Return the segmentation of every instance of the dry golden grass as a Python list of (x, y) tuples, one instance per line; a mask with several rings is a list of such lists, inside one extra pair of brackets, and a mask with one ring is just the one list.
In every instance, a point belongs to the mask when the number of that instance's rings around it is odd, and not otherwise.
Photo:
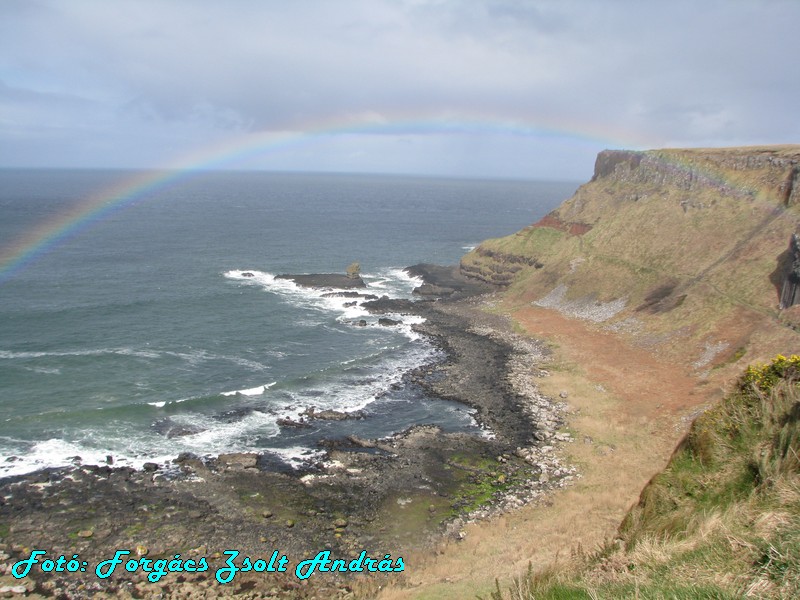
[(515, 313), (516, 320), (527, 332), (551, 342), (555, 352), (548, 367), (551, 375), (536, 381), (544, 393), (554, 397), (567, 390), (570, 410), (568, 427), (576, 441), (564, 447), (567, 460), (578, 466), (582, 476), (571, 486), (552, 495), (545, 503), (528, 506), (508, 515), (467, 526), (465, 540), (443, 544), (437, 551), (408, 556), (407, 582), (403, 587), (391, 586), (375, 592), (381, 600), (473, 598), (478, 594), (486, 596), (494, 589), (497, 577), (505, 587), (527, 570), (529, 564), (536, 570), (555, 564), (566, 567), (576, 554), (594, 551), (614, 536), (627, 510), (636, 503), (642, 487), (665, 465), (688, 425), (687, 414), (711, 398), (708, 393), (694, 391), (696, 380), (680, 372), (675, 365), (657, 359), (611, 334), (595, 330), (546, 309), (526, 308)]

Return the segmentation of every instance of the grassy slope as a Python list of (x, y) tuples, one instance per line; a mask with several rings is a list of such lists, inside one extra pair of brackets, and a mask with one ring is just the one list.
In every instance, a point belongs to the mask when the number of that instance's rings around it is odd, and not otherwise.
[(770, 365), (749, 369), (737, 388), (724, 401), (698, 418), (665, 470), (654, 478), (642, 492), (639, 504), (631, 510), (620, 528), (620, 538), (592, 555), (584, 556), (567, 565), (518, 578), (507, 590), (498, 588), (490, 597), (525, 599), (588, 598), (743, 598), (800, 598), (800, 376), (800, 356), (778, 357)]
[[(736, 161), (754, 149), (709, 151), (675, 150), (646, 153), (662, 171), (648, 174), (643, 167), (629, 171), (624, 169), (593, 179), (551, 214), (564, 222), (592, 225), (591, 230), (578, 236), (549, 227), (529, 227), (508, 237), (487, 241), (461, 261), (465, 266), (487, 272), (502, 267), (503, 258), (485, 256), (486, 251), (536, 259), (545, 266), (521, 268), (506, 294), (521, 305), (543, 297), (560, 283), (567, 287), (566, 300), (608, 301), (621, 298), (626, 301), (625, 309), (606, 324), (620, 323), (622, 328), (642, 343), (691, 364), (702, 359), (706, 344), (724, 346), (716, 363), (742, 358), (739, 368), (751, 360), (762, 360), (778, 351), (791, 351), (793, 340), (779, 323), (776, 270), (790, 238), (800, 222), (800, 206), (784, 206), (781, 189), (787, 175), (785, 167), (748, 166)], [(800, 146), (771, 149), (776, 157), (800, 157)]]

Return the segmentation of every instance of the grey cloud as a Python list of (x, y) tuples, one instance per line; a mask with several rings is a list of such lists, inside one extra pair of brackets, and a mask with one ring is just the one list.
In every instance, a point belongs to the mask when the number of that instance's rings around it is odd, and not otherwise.
[[(342, 160), (324, 155), (323, 150), (347, 152), (347, 168), (387, 169), (426, 161), (428, 171), (474, 172), (478, 162), (453, 157), (481, 156), (487, 174), (519, 169), (518, 177), (552, 172), (535, 166), (552, 161), (547, 144), (569, 162), (569, 146), (582, 158), (607, 145), (715, 144), (798, 140), (800, 125), (792, 116), (800, 98), (800, 82), (793, 59), (800, 50), (794, 26), (800, 16), (800, 3), (788, 1), (688, 2), (486, 0), (480, 1), (301, 0), (297, 2), (188, 2), (74, 0), (68, 3), (6, 1), (0, 5), (0, 87), (0, 148), (13, 142), (12, 132), (34, 132), (37, 121), (68, 127), (41, 156), (59, 156), (73, 121), (72, 146), (85, 145), (85, 160), (92, 161), (91, 147), (118, 147), (117, 154), (96, 159), (141, 166), (171, 150), (184, 153), (225, 136), (262, 131), (305, 131), (337, 124), (403, 123), (404, 127), (376, 127), (303, 154), (265, 157), (266, 163), (287, 168), (338, 168)], [(14, 150), (0, 150), (0, 164), (14, 164)], [(580, 177), (587, 167), (583, 162), (574, 169)], [(402, 155), (413, 145), (415, 157)], [(494, 132), (480, 129), (494, 122)], [(597, 139), (587, 151), (586, 139)]]

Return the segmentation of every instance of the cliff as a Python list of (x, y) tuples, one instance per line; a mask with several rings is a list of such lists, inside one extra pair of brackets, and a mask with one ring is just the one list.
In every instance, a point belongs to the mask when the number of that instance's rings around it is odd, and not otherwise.
[(461, 260), (461, 273), (508, 290), (505, 296), (518, 304), (531, 302), (633, 337), (637, 343), (675, 356), (688, 351), (687, 362), (697, 370), (740, 359), (751, 350), (750, 360), (797, 349), (798, 308), (789, 308), (800, 301), (800, 248), (796, 234), (800, 227), (800, 145), (748, 148), (635, 151), (606, 150), (598, 154), (592, 179), (555, 210), (536, 223), (511, 236), (486, 241)]

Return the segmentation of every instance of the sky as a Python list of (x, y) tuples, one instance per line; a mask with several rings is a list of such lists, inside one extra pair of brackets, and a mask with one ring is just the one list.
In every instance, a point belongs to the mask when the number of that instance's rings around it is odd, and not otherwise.
[(800, 0), (595, 0), (61, 0), (0, 0), (0, 168), (208, 168), (422, 174), (439, 176), (583, 180), (591, 176), (595, 154), (605, 148), (709, 147), (800, 142)]

